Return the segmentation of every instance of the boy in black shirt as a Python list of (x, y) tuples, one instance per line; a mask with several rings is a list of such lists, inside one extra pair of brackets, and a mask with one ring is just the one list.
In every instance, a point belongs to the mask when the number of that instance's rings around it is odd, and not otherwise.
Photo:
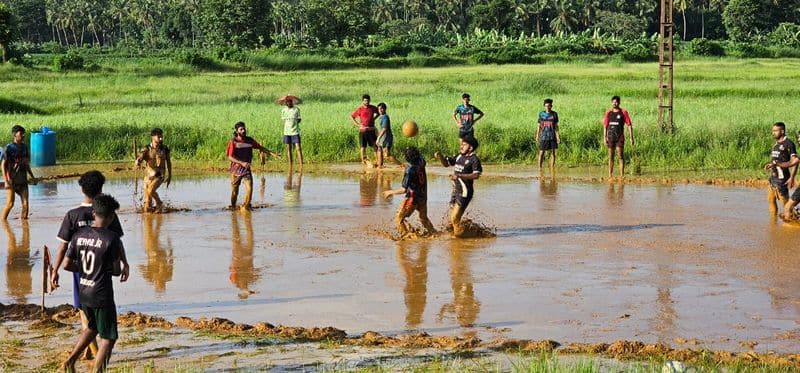
[[(101, 193), (106, 177), (99, 171), (93, 170), (85, 173), (81, 176), (78, 182), (84, 195), (84, 199), (80, 206), (70, 210), (65, 215), (58, 233), (57, 237), (60, 242), (56, 252), (55, 263), (61, 263), (66, 253), (68, 245), (74, 235), (79, 229), (92, 226), (94, 222), (92, 203), (94, 198)], [(83, 329), (87, 329), (88, 321), (82, 311), (79, 294), (79, 283), (80, 277), (79, 273), (73, 272), (73, 305), (79, 312)], [(109, 228), (122, 238), (123, 234), (119, 219), (115, 216)], [(53, 290), (59, 287), (59, 267), (57, 264), (50, 278)], [(86, 358), (91, 359), (93, 354), (97, 352), (97, 344), (93, 341), (86, 353)]]
[(460, 146), (460, 152), (457, 156), (446, 158), (439, 152), (435, 152), (435, 157), (441, 162), (444, 167), (454, 166), (454, 172), (450, 177), (453, 183), (453, 189), (450, 204), (450, 219), (453, 226), (453, 235), (460, 238), (464, 232), (464, 228), (461, 224), (461, 219), (474, 194), (473, 182), (480, 177), (482, 170), (481, 162), (476, 155), (475, 151), (479, 145), (478, 141), (471, 135), (461, 139)]
[(116, 310), (111, 276), (121, 275), (122, 283), (128, 279), (129, 267), (124, 257), (124, 251), (119, 235), (108, 228), (115, 218), (119, 204), (112, 196), (102, 194), (95, 197), (92, 205), (94, 221), (92, 226), (80, 229), (73, 236), (62, 265), (64, 269), (80, 273), (80, 297), (81, 307), (88, 320), (88, 328), (82, 331), (78, 342), (72, 352), (62, 366), (64, 371), (74, 371), (75, 362), (84, 349), (99, 335), (100, 341), (98, 352), (93, 365), (93, 372), (104, 372), (118, 335)]
[[(770, 212), (775, 215), (779, 212), (775, 201), (780, 200), (780, 204), (785, 207), (789, 202), (789, 188), (794, 187), (794, 180), (797, 170), (798, 159), (795, 145), (785, 134), (785, 124), (781, 122), (776, 122), (772, 128), (772, 135), (776, 142), (771, 151), (771, 162), (765, 165), (764, 169), (770, 171), (770, 186), (768, 190), (768, 200)], [(783, 213), (791, 214), (791, 208)]]
[(405, 198), (398, 210), (395, 221), (401, 237), (405, 236), (410, 232), (406, 220), (414, 211), (418, 212), (420, 221), (429, 235), (436, 232), (436, 231), (427, 215), (427, 188), (426, 161), (421, 155), (416, 147), (408, 147), (405, 152), (405, 156), (407, 163), (402, 184), (402, 188), (383, 192), (384, 199), (397, 194), (405, 194)]

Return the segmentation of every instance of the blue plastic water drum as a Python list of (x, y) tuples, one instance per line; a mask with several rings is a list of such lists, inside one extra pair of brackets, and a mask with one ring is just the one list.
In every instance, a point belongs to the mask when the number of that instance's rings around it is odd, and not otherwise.
[(30, 148), (31, 156), (31, 162), (32, 166), (48, 166), (56, 164), (56, 132), (50, 131), (48, 127), (43, 127), (41, 132), (33, 132), (31, 135), (31, 144)]

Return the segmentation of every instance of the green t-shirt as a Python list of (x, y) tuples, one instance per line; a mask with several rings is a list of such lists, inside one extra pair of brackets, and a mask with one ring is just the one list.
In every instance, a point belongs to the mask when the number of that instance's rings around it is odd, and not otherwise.
[(281, 112), (281, 117), (284, 122), (284, 135), (289, 136), (300, 135), (300, 128), (299, 124), (301, 118), (299, 110), (296, 106), (291, 108), (284, 106)]

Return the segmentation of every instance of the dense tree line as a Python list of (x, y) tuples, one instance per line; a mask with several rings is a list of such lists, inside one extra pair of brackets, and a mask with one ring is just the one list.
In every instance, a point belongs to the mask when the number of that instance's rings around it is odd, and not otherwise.
[[(465, 35), (477, 29), (490, 30), (509, 36), (567, 34), (593, 30), (626, 38), (633, 38), (658, 32), (659, 0), (311, 0), (0, 0), (6, 3), (13, 17), (0, 17), (0, 31), (13, 26), (16, 40), (34, 43), (54, 42), (64, 46), (135, 46), (153, 48), (227, 46), (246, 48), (273, 45), (286, 48), (303, 47), (372, 45), (413, 32), (429, 38), (418, 42), (433, 46), (446, 43), (455, 35)], [(800, 0), (675, 0), (676, 36), (685, 39), (702, 38), (746, 41), (774, 30), (782, 23), (800, 23)]]

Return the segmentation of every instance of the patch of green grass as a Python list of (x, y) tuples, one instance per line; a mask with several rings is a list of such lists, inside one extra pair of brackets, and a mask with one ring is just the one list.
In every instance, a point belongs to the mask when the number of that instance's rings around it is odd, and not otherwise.
[[(57, 156), (60, 161), (90, 161), (131, 159), (134, 136), (141, 147), (148, 142), (151, 127), (165, 128), (165, 140), (175, 159), (213, 161), (225, 166), (224, 152), (235, 122), (246, 121), (250, 135), (270, 149), (284, 151), (277, 97), (290, 93), (304, 97), (301, 126), (304, 156), (309, 162), (358, 161), (357, 132), (350, 122), (350, 113), (360, 104), (361, 93), (371, 93), (374, 103), (387, 102), (395, 134), (395, 154), (409, 145), (418, 146), (428, 158), (436, 149), (451, 153), (457, 152), (457, 129), (451, 117), (463, 91), (472, 93), (473, 103), (488, 114), (476, 126), (476, 137), (482, 142), (478, 154), (487, 163), (532, 163), (537, 153), (534, 121), (545, 97), (553, 98), (561, 120), (562, 143), (558, 150), (559, 166), (604, 165), (608, 153), (602, 142), (601, 119), (613, 95), (622, 95), (622, 106), (631, 112), (636, 137), (636, 152), (626, 143), (626, 151), (650, 171), (759, 168), (768, 158), (771, 144), (770, 127), (774, 121), (784, 121), (793, 134), (800, 119), (793, 100), (800, 92), (796, 84), (800, 75), (800, 59), (758, 60), (759, 69), (735, 59), (694, 59), (677, 61), (675, 77), (675, 135), (663, 135), (657, 127), (657, 63), (557, 63), (538, 65), (470, 66), (435, 68), (361, 69), (281, 72), (199, 72), (165, 60), (113, 61), (102, 71), (59, 73), (0, 65), (0, 82), (4, 92), (13, 92), (13, 97), (0, 97), (11, 105), (11, 110), (0, 110), (0, 123), (20, 123), (32, 131), (46, 125), (57, 132)], [(400, 134), (400, 124), (408, 118), (420, 124), (420, 135), (409, 140)]]

